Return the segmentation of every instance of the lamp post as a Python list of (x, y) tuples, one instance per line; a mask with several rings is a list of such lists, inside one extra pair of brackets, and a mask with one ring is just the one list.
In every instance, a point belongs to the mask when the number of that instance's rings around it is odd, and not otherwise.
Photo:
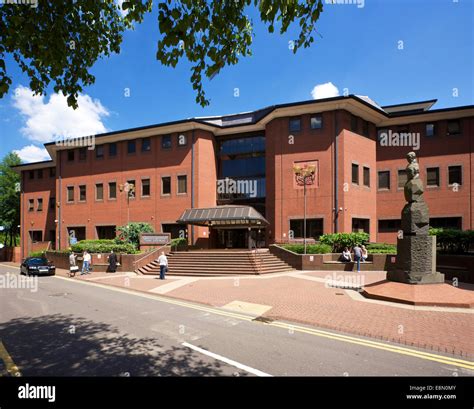
[(304, 254), (306, 254), (307, 247), (306, 236), (306, 186), (314, 184), (315, 177), (315, 173), (316, 167), (313, 165), (303, 165), (305, 166), (294, 165), (293, 170), (295, 177), (296, 182), (299, 186), (303, 186), (304, 190), (304, 224), (303, 229), (304, 233)]

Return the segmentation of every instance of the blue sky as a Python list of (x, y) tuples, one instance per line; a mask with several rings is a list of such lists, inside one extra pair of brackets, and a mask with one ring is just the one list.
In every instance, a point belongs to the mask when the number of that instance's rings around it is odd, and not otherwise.
[[(25, 161), (43, 160), (42, 143), (53, 139), (54, 132), (90, 134), (152, 124), (196, 116), (228, 114), (256, 109), (275, 104), (311, 99), (314, 86), (331, 82), (337, 89), (325, 86), (322, 90), (343, 93), (346, 87), (351, 94), (367, 95), (381, 105), (385, 105), (437, 98), (436, 108), (474, 104), (474, 30), (473, 26), (474, 2), (469, 0), (365, 0), (362, 7), (352, 4), (326, 5), (318, 23), (318, 35), (311, 48), (299, 50), (294, 56), (287, 43), (296, 37), (297, 30), (291, 30), (284, 35), (267, 33), (253, 9), (248, 11), (254, 22), (253, 56), (243, 59), (235, 66), (227, 67), (211, 80), (205, 82), (205, 91), (212, 104), (204, 108), (196, 104), (194, 92), (190, 83), (190, 64), (183, 60), (175, 69), (162, 66), (155, 60), (158, 32), (156, 7), (143, 23), (125, 34), (121, 53), (97, 62), (92, 70), (97, 82), (83, 91), (79, 111), (71, 114), (61, 98), (50, 93), (42, 98), (30, 98), (27, 79), (11, 60), (7, 60), (7, 68), (13, 75), (13, 84), (9, 94), (0, 101), (0, 153), (2, 157), (11, 150), (20, 150)], [(130, 96), (125, 98), (125, 88), (130, 89)], [(453, 88), (458, 89), (458, 96), (453, 96)], [(240, 96), (234, 96), (237, 87)]]

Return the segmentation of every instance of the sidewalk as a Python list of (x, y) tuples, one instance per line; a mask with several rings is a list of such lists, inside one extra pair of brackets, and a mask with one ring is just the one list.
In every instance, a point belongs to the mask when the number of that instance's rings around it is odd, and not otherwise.
[[(397, 343), (470, 358), (474, 358), (474, 309), (431, 307), (418, 307), (375, 300), (366, 299), (356, 290), (328, 287), (328, 276), (353, 276), (353, 272), (302, 272), (298, 271), (261, 276), (217, 277), (176, 277), (168, 276), (166, 280), (160, 280), (154, 276), (141, 276), (134, 273), (95, 273), (71, 279), (99, 283), (154, 294), (160, 294), (165, 296), (228, 309), (251, 308), (256, 314), (269, 319), (291, 321)], [(384, 272), (361, 272), (365, 285), (380, 281), (386, 277)], [(463, 291), (464, 297), (474, 297), (474, 286), (466, 285)], [(58, 269), (56, 274), (67, 277), (67, 271)]]

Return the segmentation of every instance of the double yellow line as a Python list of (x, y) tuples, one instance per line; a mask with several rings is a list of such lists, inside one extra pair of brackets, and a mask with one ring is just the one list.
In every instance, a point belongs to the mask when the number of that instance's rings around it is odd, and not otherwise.
[(4, 345), (0, 340), (0, 359), (4, 362), (6, 369), (7, 372), (12, 376), (21, 376), (20, 370), (14, 362)]

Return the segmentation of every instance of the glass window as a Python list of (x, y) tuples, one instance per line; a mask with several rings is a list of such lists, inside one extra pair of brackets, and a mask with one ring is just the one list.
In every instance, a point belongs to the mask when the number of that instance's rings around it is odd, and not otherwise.
[(113, 157), (117, 155), (117, 144), (115, 143), (110, 143), (109, 146), (109, 153), (108, 153), (110, 157)]
[(86, 201), (86, 185), (80, 185), (79, 188), (79, 201)]
[(448, 135), (455, 135), (460, 134), (461, 130), (460, 129), (460, 121), (458, 120), (450, 120), (447, 125), (448, 129)]
[(116, 199), (117, 195), (117, 187), (116, 182), (109, 182), (109, 199)]
[(38, 179), (42, 179), (43, 177), (43, 171), (44, 170), (40, 169), (38, 171)]
[(357, 184), (359, 184), (359, 165), (357, 164), (352, 164), (352, 183)]
[(381, 141), (383, 137), (386, 140), (388, 136), (388, 130), (386, 129), (380, 129), (377, 131), (377, 135), (378, 141)]
[(37, 211), (42, 211), (43, 209), (43, 200), (44, 199), (40, 198), (38, 199), (37, 200)]
[(128, 197), (131, 198), (135, 198), (136, 189), (135, 180), (127, 180), (128, 185), (129, 183), (129, 188)]
[(34, 199), (29, 199), (28, 206), (28, 211), (30, 211), (30, 212), (34, 210)]
[(83, 148), (85, 147), (79, 149), (79, 160), (83, 161), (86, 160), (87, 156), (87, 148)]
[(405, 169), (401, 170), (398, 170), (398, 188), (404, 188), (405, 185), (407, 181), (407, 174)]
[(151, 151), (151, 139), (149, 138), (142, 138), (141, 145), (141, 151), (144, 152)]
[(462, 230), (462, 217), (442, 217), (438, 218), (431, 218), (429, 219), (429, 223), (430, 227), (437, 228), (451, 229), (455, 229)]
[(439, 173), (439, 169), (438, 167), (435, 167), (431, 168), (427, 168), (427, 186), (439, 186), (440, 184)]
[(362, 131), (364, 136), (369, 136), (369, 125), (368, 121), (365, 121), (364, 119), (363, 124), (363, 129)]
[(30, 170), (29, 173), (29, 179), (34, 179), (35, 174), (34, 170)]
[(398, 232), (401, 228), (401, 220), (399, 219), (390, 219), (386, 220), (379, 220), (378, 223), (378, 232), (381, 233), (394, 232)]
[(74, 200), (74, 187), (72, 186), (68, 186), (67, 189), (67, 201), (69, 202), (73, 202)]
[(379, 171), (378, 174), (378, 188), (381, 189), (390, 189), (390, 171)]
[(142, 196), (150, 196), (150, 179), (142, 179)]
[(290, 118), (289, 121), (289, 131), (292, 132), (297, 132), (301, 131), (301, 118)]
[(178, 185), (178, 194), (182, 194), (187, 193), (187, 176), (185, 175), (180, 175), (177, 177)]
[(128, 154), (132, 154), (136, 152), (136, 141), (132, 140), (127, 142), (127, 150)]
[(167, 195), (171, 194), (171, 177), (166, 176), (168, 177), (163, 177), (161, 178), (162, 182), (162, 195)]
[(261, 136), (254, 136), (256, 137), (239, 138), (223, 140), (220, 146), (220, 154), (224, 155), (229, 154), (241, 154), (250, 153), (265, 152), (265, 137)]
[(183, 146), (187, 145), (187, 135), (183, 134), (179, 134), (181, 135), (178, 135), (177, 140), (178, 146)]
[(363, 167), (363, 180), (364, 186), (370, 187), (370, 168), (366, 167)]
[(56, 175), (56, 169), (55, 167), (51, 167), (50, 169), (49, 167), (49, 173), (50, 177), (55, 177)]
[(425, 126), (425, 136), (430, 137), (434, 136), (435, 134), (435, 124), (433, 123), (427, 123)]
[(254, 157), (241, 159), (229, 160), (224, 160), (221, 162), (222, 170), (222, 177), (244, 177), (261, 176), (265, 175), (265, 157), (261, 156), (262, 157)]
[(51, 197), (49, 200), (49, 210), (55, 210), (55, 205), (56, 205), (55, 201), (55, 197)]
[(96, 183), (96, 200), (103, 200), (103, 185), (102, 183), (98, 183), (97, 185)]
[[(306, 238), (313, 238), (318, 239), (323, 233), (323, 219), (306, 219)], [(290, 231), (294, 238), (304, 238), (304, 219), (294, 219), (290, 221)]]
[(161, 139), (161, 145), (163, 149), (170, 149), (172, 146), (171, 136), (169, 135), (163, 135)]
[(351, 131), (355, 133), (357, 133), (358, 129), (358, 118), (356, 116), (352, 115), (351, 116)]
[(74, 161), (75, 155), (75, 151), (73, 150), (68, 150), (67, 153), (67, 160), (70, 161)]
[(310, 121), (311, 129), (321, 129), (323, 125), (322, 120), (322, 115), (313, 115), (315, 116), (311, 116)]
[(448, 169), (448, 184), (451, 185), (455, 184), (462, 185), (462, 167), (460, 166), (449, 166)]
[(96, 158), (99, 159), (104, 158), (104, 145), (98, 145), (100, 146), (96, 146)]

